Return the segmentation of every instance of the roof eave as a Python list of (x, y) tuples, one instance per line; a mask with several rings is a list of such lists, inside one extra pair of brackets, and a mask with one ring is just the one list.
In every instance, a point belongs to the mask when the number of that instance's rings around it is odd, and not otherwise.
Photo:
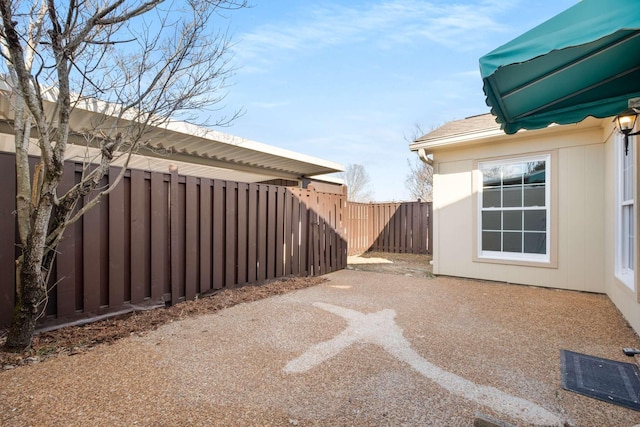
[(473, 143), (480, 143), (488, 139), (500, 138), (501, 137), (506, 136), (499, 128), (496, 129), (485, 130), (436, 138), (421, 140), (416, 140), (414, 143), (410, 144), (410, 151), (417, 151), (420, 149), (431, 150), (435, 148), (443, 148), (453, 146), (463, 145)]
[(610, 119), (607, 118), (603, 119), (589, 117), (581, 122), (573, 124), (563, 125), (553, 124), (543, 129), (531, 130), (522, 129), (514, 134), (506, 134), (499, 128), (487, 129), (429, 139), (417, 140), (410, 145), (410, 150), (416, 152), (423, 148), (427, 154), (441, 149), (458, 148), (470, 145), (475, 145), (490, 142), (514, 140), (525, 138), (529, 138), (535, 135), (537, 137), (548, 135), (574, 131), (578, 130), (582, 131), (591, 128), (602, 128)]

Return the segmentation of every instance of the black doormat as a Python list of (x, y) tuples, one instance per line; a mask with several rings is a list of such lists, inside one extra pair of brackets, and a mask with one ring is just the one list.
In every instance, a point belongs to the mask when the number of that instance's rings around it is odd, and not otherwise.
[(561, 350), (561, 364), (562, 384), (563, 388), (580, 394), (638, 411), (640, 411), (640, 372), (635, 364), (615, 361), (569, 351)]

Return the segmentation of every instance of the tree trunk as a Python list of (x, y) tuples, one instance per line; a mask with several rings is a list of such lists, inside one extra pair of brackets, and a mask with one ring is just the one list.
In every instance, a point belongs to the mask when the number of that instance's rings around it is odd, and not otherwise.
[(46, 298), (46, 275), (42, 266), (49, 221), (51, 216), (52, 208), (52, 192), (48, 192), (40, 201), (40, 205), (36, 212), (36, 217), (30, 234), (22, 253), (22, 261), (17, 263), (16, 270), (16, 278), (18, 287), (17, 300), (9, 333), (5, 344), (6, 348), (12, 351), (21, 351), (29, 348), (40, 312), (44, 309), (43, 304)]
[(20, 290), (14, 310), (11, 326), (6, 342), (6, 348), (12, 351), (22, 351), (27, 349), (31, 346), (32, 338), (34, 333), (39, 312), (43, 308), (42, 305), (46, 295), (46, 286), (43, 282), (42, 274), (40, 272), (40, 263), (35, 266), (36, 271), (26, 271), (32, 270), (34, 266), (18, 265), (17, 269), (21, 270), (18, 276), (20, 280), (19, 286)]

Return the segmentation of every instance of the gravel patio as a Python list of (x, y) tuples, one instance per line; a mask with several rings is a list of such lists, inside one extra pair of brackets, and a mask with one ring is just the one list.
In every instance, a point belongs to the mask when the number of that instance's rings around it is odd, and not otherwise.
[(634, 362), (622, 354), (622, 347), (640, 347), (640, 341), (606, 296), (444, 277), (426, 278), (345, 269), (326, 276), (326, 283), (168, 324), (154, 331), (100, 346), (86, 353), (60, 356), (43, 362), (0, 372), (0, 426), (134, 426), (472, 426), (477, 413), (514, 425), (633, 426), (640, 423), (640, 413), (563, 390), (560, 378), (560, 350), (564, 349), (621, 361)]

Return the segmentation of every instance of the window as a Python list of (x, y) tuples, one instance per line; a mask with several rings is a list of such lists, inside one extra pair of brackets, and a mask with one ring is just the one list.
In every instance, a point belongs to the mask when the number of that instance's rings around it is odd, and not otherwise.
[(487, 258), (522, 261), (550, 262), (550, 188), (549, 184), (550, 168), (550, 154), (523, 158), (481, 162), (477, 164), (481, 177), (479, 184), (478, 258)]
[(631, 289), (634, 289), (635, 240), (634, 239), (635, 232), (634, 221), (634, 196), (635, 192), (634, 183), (634, 156), (635, 146), (634, 142), (630, 141), (627, 153), (625, 150), (622, 136), (618, 135), (615, 142), (616, 146), (617, 191), (616, 204), (617, 209), (616, 218), (616, 276), (627, 286)]

